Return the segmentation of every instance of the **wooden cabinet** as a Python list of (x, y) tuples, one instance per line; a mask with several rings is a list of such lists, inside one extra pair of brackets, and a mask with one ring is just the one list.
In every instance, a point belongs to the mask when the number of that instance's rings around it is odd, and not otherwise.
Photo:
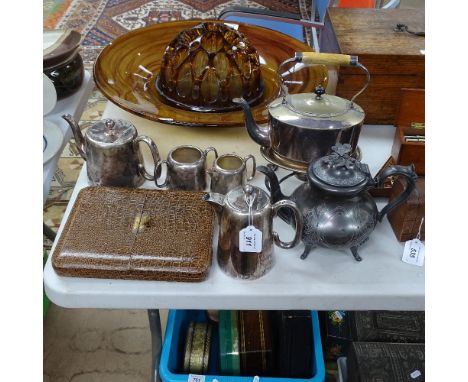
[[(320, 35), (320, 42), (321, 52), (341, 53), (359, 56), (359, 60), (369, 71), (371, 75), (371, 82), (366, 91), (355, 100), (366, 112), (365, 124), (394, 124), (399, 102), (400, 88), (425, 88), (425, 38), (404, 32), (395, 32), (394, 29), (399, 23), (408, 25), (409, 30), (416, 31), (424, 31), (424, 10), (416, 9), (361, 9), (329, 8), (325, 20), (325, 25)], [(349, 99), (362, 87), (366, 80), (364, 72), (358, 68), (340, 67), (339, 71), (336, 95)]]

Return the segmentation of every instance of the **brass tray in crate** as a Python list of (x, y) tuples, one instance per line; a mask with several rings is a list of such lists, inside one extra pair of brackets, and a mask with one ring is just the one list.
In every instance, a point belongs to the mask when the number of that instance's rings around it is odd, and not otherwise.
[(215, 217), (215, 213), (211, 206), (202, 200), (203, 192), (166, 191), (104, 187), (87, 187), (80, 191), (52, 257), (52, 264), (58, 275), (80, 277), (196, 282), (204, 280), (209, 272), (212, 256), (212, 241)]

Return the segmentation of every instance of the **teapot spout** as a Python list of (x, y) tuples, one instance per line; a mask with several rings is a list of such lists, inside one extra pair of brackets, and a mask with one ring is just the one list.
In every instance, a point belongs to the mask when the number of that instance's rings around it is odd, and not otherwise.
[(70, 114), (64, 114), (66, 115), (62, 115), (62, 118), (67, 121), (71, 128), (74, 136), (77, 148), (81, 156), (86, 160), (87, 158), (85, 150), (85, 142), (79, 126)]
[(241, 106), (243, 110), (244, 114), (244, 118), (247, 130), (250, 136), (255, 142), (264, 147), (270, 147), (270, 140), (269, 133), (270, 133), (269, 129), (263, 129), (258, 126), (255, 121), (252, 114), (250, 106), (247, 101), (243, 98), (233, 98), (232, 102)]
[(273, 170), (266, 166), (258, 166), (256, 171), (262, 172), (266, 176), (265, 183), (266, 187), (270, 190), (271, 199), (272, 203), (276, 203), (276, 202), (281, 200), (288, 199), (282, 192), (280, 186), (278, 178), (276, 174)]
[(222, 194), (211, 192), (209, 193), (208, 193), (203, 196), (203, 200), (206, 201), (215, 206), (218, 211), (221, 211), (224, 205), (225, 196)]

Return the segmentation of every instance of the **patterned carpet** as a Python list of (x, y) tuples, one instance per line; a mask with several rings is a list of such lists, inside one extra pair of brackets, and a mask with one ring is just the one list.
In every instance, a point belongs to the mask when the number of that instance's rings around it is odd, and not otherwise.
[[(75, 29), (84, 35), (81, 52), (87, 70), (91, 72), (95, 60), (102, 49), (115, 38), (131, 30), (147, 26), (152, 24), (185, 19), (198, 18), (204, 19), (217, 18), (223, 9), (235, 5), (268, 9), (299, 14), (306, 18), (308, 11), (305, 0), (232, 0), (228, 1), (217, 0), (68, 0), (44, 0), (43, 7), (43, 21), (44, 29)], [(57, 170), (53, 180), (48, 198), (44, 207), (44, 222), (55, 230), (58, 228), (83, 162), (76, 149), (73, 140), (65, 148), (59, 161)], [(105, 107), (106, 100), (99, 91), (95, 88), (88, 102), (79, 125), (84, 130), (101, 117)], [(50, 249), (52, 243), (44, 237), (44, 246), (46, 250)]]

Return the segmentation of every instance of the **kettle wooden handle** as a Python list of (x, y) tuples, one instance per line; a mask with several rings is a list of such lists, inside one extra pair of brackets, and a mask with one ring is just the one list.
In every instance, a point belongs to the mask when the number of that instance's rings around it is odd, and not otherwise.
[(296, 52), (295, 57), (296, 61), (302, 62), (306, 64), (313, 64), (334, 65), (357, 66), (358, 61), (358, 57), (349, 55), (341, 54), (326, 53), (308, 52)]

